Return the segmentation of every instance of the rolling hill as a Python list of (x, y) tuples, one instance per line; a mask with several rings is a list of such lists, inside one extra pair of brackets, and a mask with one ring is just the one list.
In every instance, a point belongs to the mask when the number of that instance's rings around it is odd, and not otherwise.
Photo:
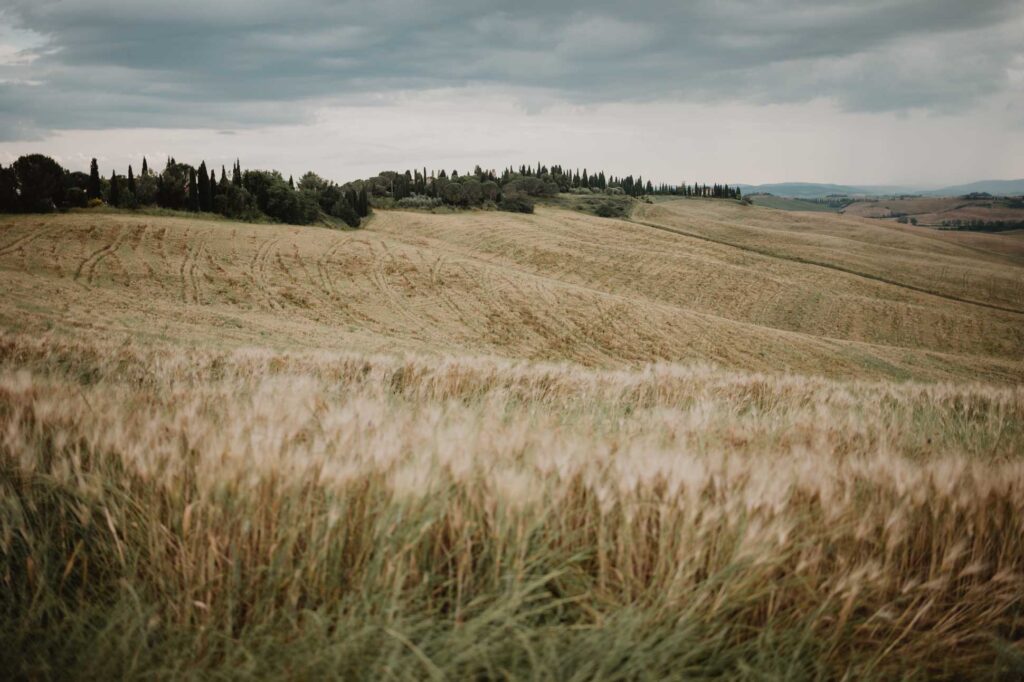
[(715, 201), (680, 201), (640, 207), (633, 222), (608, 220), (547, 208), (532, 216), (479, 212), (448, 216), (398, 212), (381, 212), (366, 230), (354, 232), (135, 216), (75, 214), (9, 221), (0, 253), (7, 296), (0, 318), (7, 329), (159, 334), (182, 342), (381, 351), (452, 352), (619, 367), (657, 361), (711, 362), (733, 369), (821, 373), (830, 376), (920, 378), (986, 377), (1008, 379), (1018, 375), (1024, 351), (1024, 300), (1020, 254), (995, 236), (983, 243), (990, 249), (968, 248), (942, 235), (843, 217), (807, 218)]
[(1024, 647), (1020, 618), (1024, 565), (1024, 243), (1020, 235), (955, 233), (831, 213), (792, 213), (718, 199), (637, 203), (630, 219), (604, 219), (545, 205), (532, 215), (477, 211), (442, 214), (378, 210), (360, 231), (99, 211), (0, 217), (0, 669), (33, 678), (663, 679), (681, 675), (771, 679), (1012, 678)]
[(940, 197), (957, 197), (976, 192), (990, 193), (994, 196), (1024, 196), (1024, 179), (1016, 180), (987, 180), (938, 188), (932, 187), (889, 185), (845, 185), (822, 183), (790, 182), (755, 185), (739, 184), (744, 194), (761, 192), (783, 197), (803, 199), (815, 199), (824, 198), (830, 195), (869, 196), (918, 195)]

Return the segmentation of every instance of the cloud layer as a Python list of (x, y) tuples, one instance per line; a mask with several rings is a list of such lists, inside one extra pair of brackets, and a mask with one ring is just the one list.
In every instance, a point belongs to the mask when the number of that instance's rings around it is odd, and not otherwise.
[(411, 0), (336, 3), (329, 0), (140, 2), (105, 0), (8, 0), (0, 16), (0, 139), (29, 139), (54, 130), (159, 127), (219, 129), (304, 122), (322, 105), (374, 103), (400, 92), (471, 86), (516, 92), (528, 106), (554, 101), (601, 104), (622, 101), (793, 103), (826, 97), (848, 111), (904, 111), (963, 112), (985, 97), (1019, 93), (1024, 72), (1024, 11), (1019, 0), (834, 0), (819, 2), (788, 0), (656, 0), (639, 3), (589, 1), (495, 3), (463, 0), (427, 3)]

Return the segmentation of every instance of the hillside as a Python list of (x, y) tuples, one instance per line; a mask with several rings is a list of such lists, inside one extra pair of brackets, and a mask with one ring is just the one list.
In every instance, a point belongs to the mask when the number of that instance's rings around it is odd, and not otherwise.
[(1024, 195), (1024, 178), (1014, 180), (988, 180), (944, 187), (938, 189), (918, 186), (886, 185), (844, 185), (821, 183), (791, 182), (756, 185), (739, 184), (744, 194), (763, 192), (782, 197), (810, 199), (816, 199), (838, 194), (863, 197), (881, 196), (916, 195), (936, 197), (957, 197), (974, 192), (983, 192), (998, 196), (1017, 196)]
[(1020, 235), (961, 234), (849, 216), (784, 212), (725, 200), (693, 200), (637, 204), (630, 220), (603, 219), (546, 205), (532, 215), (477, 211), (441, 214), (379, 210), (357, 231), (99, 211), (0, 218), (0, 626), (0, 668), (23, 678), (662, 679), (678, 676), (774, 679), (1014, 678), (1024, 652), (1020, 607), (1024, 584), (1024, 241)]
[(782, 210), (797, 211), (826, 212), (839, 212), (839, 208), (830, 206), (821, 200), (812, 200), (781, 197), (769, 194), (754, 194), (752, 195), (748, 193), (745, 197), (751, 200), (754, 205)]
[(844, 208), (842, 212), (846, 214), (872, 218), (894, 218), (902, 216), (915, 218), (920, 225), (938, 227), (956, 221), (975, 221), (992, 222), (1001, 221), (1024, 224), (1024, 208), (1019, 201), (993, 198), (981, 199), (967, 199), (956, 197), (922, 197), (917, 198), (886, 200), (866, 200), (856, 202)]
[(839, 377), (949, 378), (978, 377), (1006, 380), (1018, 376), (1024, 351), (1024, 291), (1020, 258), (1012, 253), (984, 252), (912, 230), (829, 216), (823, 221), (711, 201), (681, 201), (641, 207), (635, 219), (682, 232), (544, 208), (533, 216), (478, 212), (447, 216), (383, 211), (366, 230), (352, 232), (122, 215), (77, 214), (8, 220), (0, 260), (7, 297), (0, 315), (6, 329), (123, 332), (219, 346), (456, 352), (617, 367), (652, 361), (709, 362), (741, 370), (810, 372)]

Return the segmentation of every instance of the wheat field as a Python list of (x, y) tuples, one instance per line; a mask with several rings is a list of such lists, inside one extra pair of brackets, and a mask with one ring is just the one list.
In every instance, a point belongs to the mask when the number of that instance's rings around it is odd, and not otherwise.
[(1013, 678), (1024, 673), (1024, 262), (1017, 239), (949, 234), (831, 214), (795, 214), (727, 202), (691, 200), (638, 205), (630, 221), (601, 219), (547, 206), (534, 215), (377, 212), (365, 230), (351, 232), (105, 212), (0, 219), (0, 582), (0, 668), (19, 678), (665, 679), (670, 678), (800, 679)]

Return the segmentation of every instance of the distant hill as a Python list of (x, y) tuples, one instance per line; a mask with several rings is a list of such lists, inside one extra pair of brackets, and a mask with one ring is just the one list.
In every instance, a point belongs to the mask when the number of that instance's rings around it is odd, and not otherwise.
[(815, 182), (776, 182), (769, 184), (740, 184), (739, 188), (743, 190), (743, 195), (751, 195), (757, 193), (765, 193), (779, 197), (790, 197), (794, 199), (822, 199), (830, 195), (863, 195), (870, 194), (862, 188), (846, 184), (823, 184)]
[(757, 185), (739, 184), (740, 188), (744, 194), (763, 192), (777, 196), (801, 199), (817, 199), (836, 194), (845, 194), (851, 196), (888, 196), (914, 194), (929, 196), (960, 196), (974, 192), (985, 192), (997, 196), (1015, 196), (1024, 195), (1024, 179), (1016, 180), (988, 180), (936, 189), (929, 189), (921, 187), (888, 185), (868, 185), (860, 186), (817, 183), (792, 182)]
[(998, 196), (1017, 196), (1024, 195), (1024, 178), (1015, 180), (987, 180), (961, 185), (952, 186), (922, 193), (932, 196), (960, 196), (976, 192), (983, 192)]

